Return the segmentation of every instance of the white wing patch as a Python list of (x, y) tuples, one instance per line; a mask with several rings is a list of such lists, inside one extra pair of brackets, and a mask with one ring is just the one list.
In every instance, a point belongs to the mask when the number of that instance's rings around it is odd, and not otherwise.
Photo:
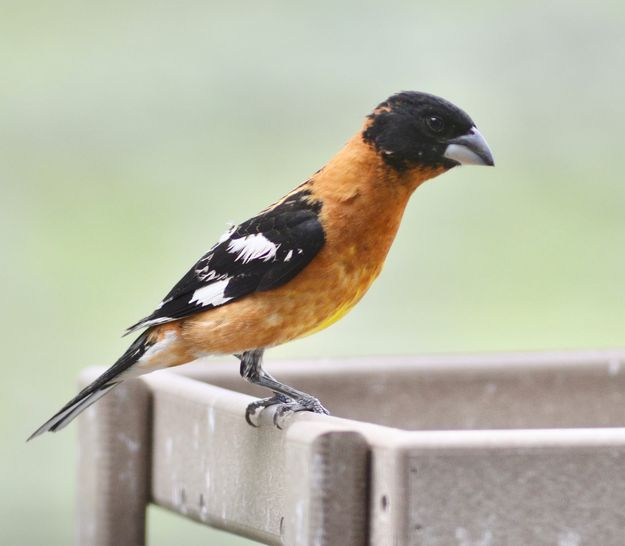
[(216, 245), (214, 246), (216, 246), (224, 242), (230, 238), (230, 236), (237, 226), (233, 224), (229, 224), (231, 225), (228, 225), (227, 231), (222, 234), (219, 239)]
[(171, 298), (165, 298), (167, 299), (162, 300), (156, 308), (156, 310), (159, 310), (164, 305), (168, 303), (173, 299)]
[(158, 318), (152, 319), (143, 323), (141, 323), (135, 328), (128, 331), (130, 332), (134, 331), (134, 329), (142, 328), (148, 326), (152, 326), (160, 324), (169, 322), (176, 319), (174, 319), (170, 317), (160, 317)]
[(270, 241), (263, 235), (259, 233), (231, 240), (228, 246), (227, 251), (231, 253), (238, 253), (234, 261), (241, 260), (243, 264), (247, 264), (250, 260), (261, 260), (266, 262), (274, 258), (280, 245), (277, 245)]
[(218, 274), (213, 270), (209, 270), (210, 263), (203, 268), (195, 270), (199, 279), (204, 282), (207, 282), (215, 280), (220, 280), (229, 279), (228, 275), (224, 274)]
[(224, 293), (228, 284), (232, 277), (227, 278), (207, 285), (194, 291), (189, 303), (195, 303), (204, 306), (218, 306), (230, 301), (233, 297), (224, 297)]

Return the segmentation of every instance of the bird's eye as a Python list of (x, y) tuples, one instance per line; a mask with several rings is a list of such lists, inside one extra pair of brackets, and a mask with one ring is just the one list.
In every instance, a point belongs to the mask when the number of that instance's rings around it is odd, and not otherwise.
[(431, 115), (426, 117), (426, 123), (428, 127), (432, 132), (437, 133), (442, 133), (445, 128), (445, 122), (440, 116)]

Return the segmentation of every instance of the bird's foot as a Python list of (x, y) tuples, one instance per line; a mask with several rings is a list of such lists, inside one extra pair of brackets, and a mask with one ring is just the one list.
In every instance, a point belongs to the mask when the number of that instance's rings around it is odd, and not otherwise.
[(322, 405), (318, 399), (311, 396), (311, 397), (302, 398), (295, 400), (289, 400), (279, 405), (276, 410), (273, 419), (274, 424), (277, 428), (282, 429), (286, 419), (295, 413), (305, 411), (311, 412), (324, 415), (329, 415), (329, 411)]
[(291, 399), (277, 392), (275, 395), (269, 398), (261, 399), (251, 403), (247, 406), (245, 416), (246, 422), (253, 427), (259, 426), (252, 421), (252, 417), (256, 416), (257, 411), (275, 405), (285, 405), (293, 402)]
[(273, 419), (274, 424), (277, 428), (282, 429), (286, 419), (293, 414), (298, 412), (307, 411), (320, 414), (329, 415), (329, 411), (322, 405), (318, 399), (311, 397), (292, 399), (282, 394), (276, 393), (273, 397), (258, 400), (248, 405), (245, 416), (246, 422), (253, 427), (259, 426), (251, 420), (256, 416), (258, 411), (273, 406), (277, 406)]

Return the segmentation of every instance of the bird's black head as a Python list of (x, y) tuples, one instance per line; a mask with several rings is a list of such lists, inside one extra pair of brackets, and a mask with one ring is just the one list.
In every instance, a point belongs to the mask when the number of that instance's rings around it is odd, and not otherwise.
[(379, 105), (369, 117), (369, 122), (363, 133), (364, 140), (375, 148), (386, 164), (400, 171), (420, 166), (434, 168), (449, 168), (463, 164), (494, 165), (493, 157), (486, 142), (469, 116), (459, 108), (439, 97), (419, 92), (401, 92), (391, 97)]

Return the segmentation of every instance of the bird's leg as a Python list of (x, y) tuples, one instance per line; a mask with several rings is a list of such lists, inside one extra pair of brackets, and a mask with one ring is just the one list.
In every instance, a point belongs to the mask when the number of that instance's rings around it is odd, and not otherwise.
[(250, 383), (271, 389), (274, 393), (273, 397), (259, 400), (249, 405), (246, 410), (246, 419), (248, 423), (253, 425), (250, 418), (258, 409), (275, 405), (279, 405), (274, 418), (274, 424), (289, 412), (308, 411), (324, 414), (330, 414), (321, 404), (318, 399), (308, 394), (295, 389), (278, 381), (262, 368), (263, 349), (255, 349), (235, 355), (240, 359), (240, 375)]

